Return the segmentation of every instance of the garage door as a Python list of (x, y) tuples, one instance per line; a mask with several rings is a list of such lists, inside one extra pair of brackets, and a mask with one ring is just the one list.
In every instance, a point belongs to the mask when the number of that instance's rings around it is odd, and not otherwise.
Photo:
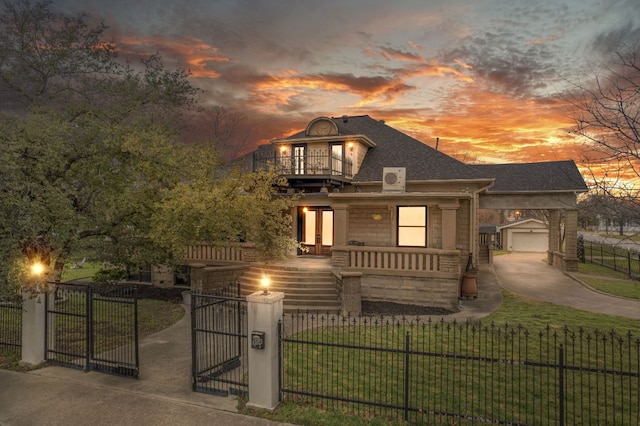
[(513, 232), (512, 234), (511, 251), (530, 252), (545, 252), (548, 248), (548, 233), (517, 232)]

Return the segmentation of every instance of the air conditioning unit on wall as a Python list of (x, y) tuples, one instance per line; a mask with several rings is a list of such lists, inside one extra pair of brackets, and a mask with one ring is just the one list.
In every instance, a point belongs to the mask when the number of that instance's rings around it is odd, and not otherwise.
[(406, 168), (402, 167), (383, 167), (383, 191), (387, 192), (401, 192), (405, 191), (405, 184)]

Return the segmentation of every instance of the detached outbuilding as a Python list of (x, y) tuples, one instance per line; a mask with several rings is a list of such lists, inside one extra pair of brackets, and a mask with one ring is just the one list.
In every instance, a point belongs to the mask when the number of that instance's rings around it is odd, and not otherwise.
[(549, 232), (547, 224), (539, 220), (530, 218), (531, 219), (522, 219), (504, 224), (497, 227), (500, 234), (500, 240), (504, 249), (509, 251), (520, 252), (547, 252), (549, 245)]

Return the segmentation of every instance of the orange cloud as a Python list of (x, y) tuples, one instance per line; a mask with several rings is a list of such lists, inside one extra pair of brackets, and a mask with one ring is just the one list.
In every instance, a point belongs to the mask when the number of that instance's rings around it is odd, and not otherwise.
[(218, 78), (220, 74), (208, 66), (212, 63), (230, 62), (230, 58), (222, 54), (219, 49), (208, 44), (199, 39), (192, 37), (185, 37), (177, 39), (169, 39), (156, 36), (157, 37), (124, 37), (118, 45), (118, 50), (127, 53), (147, 55), (159, 51), (163, 52), (164, 56), (176, 58), (185, 64), (183, 67), (189, 69), (193, 77), (202, 78)]

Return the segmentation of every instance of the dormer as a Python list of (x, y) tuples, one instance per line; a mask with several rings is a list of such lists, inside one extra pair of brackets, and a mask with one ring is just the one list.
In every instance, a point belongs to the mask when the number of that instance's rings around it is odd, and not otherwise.
[(273, 148), (272, 157), (265, 159), (254, 159), (254, 167), (258, 166), (267, 161), (277, 166), (285, 177), (287, 177), (291, 186), (313, 191), (313, 188), (320, 188), (342, 187), (350, 182), (357, 173), (368, 149), (376, 145), (367, 136), (360, 134), (350, 134), (348, 127), (348, 117), (337, 118), (319, 117), (311, 121), (307, 126), (304, 131), (284, 139), (275, 140), (271, 142)]

